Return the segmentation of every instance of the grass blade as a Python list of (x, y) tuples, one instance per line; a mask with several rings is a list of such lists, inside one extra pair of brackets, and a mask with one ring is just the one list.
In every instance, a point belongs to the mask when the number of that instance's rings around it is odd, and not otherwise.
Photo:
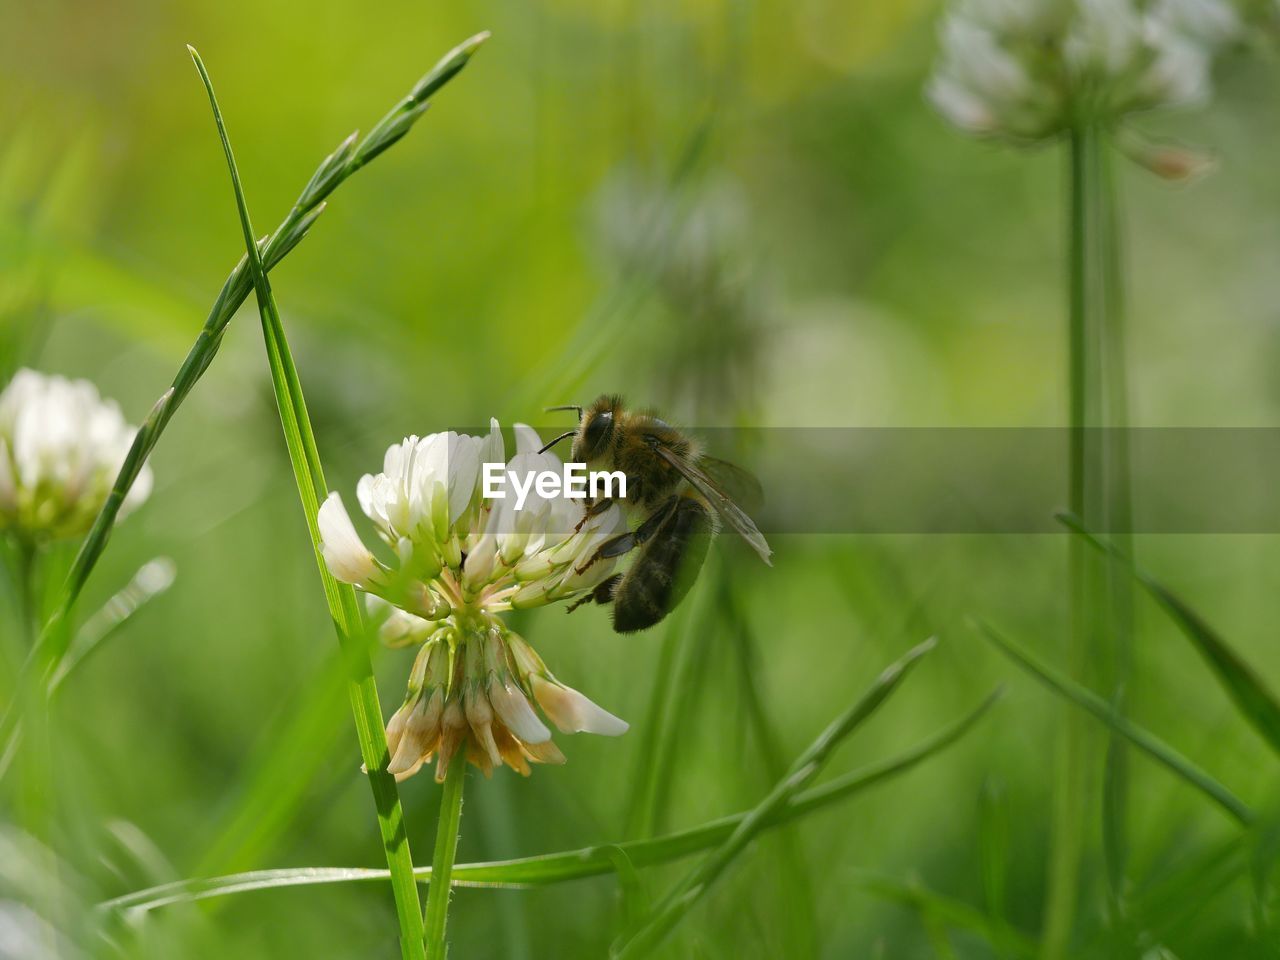
[[(737, 557), (725, 556), (717, 572), (718, 607), (724, 620), (724, 628), (732, 637), (735, 666), (750, 731), (756, 744), (768, 782), (776, 782), (786, 773), (786, 760), (783, 748), (771, 722), (758, 681), (760, 659), (757, 636), (732, 587), (732, 563), (739, 562)], [(778, 860), (775, 882), (785, 921), (785, 945), (788, 952), (799, 956), (814, 957), (819, 955), (815, 909), (817, 899), (797, 833), (782, 829), (776, 839)]]
[[(635, 869), (671, 862), (725, 842), (748, 815), (740, 813), (660, 838), (603, 845), (506, 861), (454, 865), (452, 883), (456, 886), (532, 887), (563, 882), (618, 872), (619, 850)], [(186, 880), (130, 893), (99, 904), (99, 910), (145, 912), (173, 904), (259, 890), (326, 883), (385, 881), (389, 875), (386, 870), (355, 868), (291, 868), (255, 871), (208, 879)], [(949, 747), (970, 731), (994, 704), (999, 695), (998, 689), (966, 716), (900, 756), (852, 772), (789, 799), (784, 807), (766, 819), (766, 827), (780, 826), (827, 807), (910, 770)], [(430, 881), (430, 868), (420, 868), (414, 872), (419, 881)]]
[(1136, 581), (1141, 585), (1191, 642), (1214, 673), (1240, 713), (1268, 743), (1275, 752), (1280, 753), (1280, 702), (1243, 658), (1201, 617), (1187, 604), (1155, 578), (1137, 566), (1119, 548), (1088, 531), (1078, 517), (1066, 513), (1057, 515), (1060, 522), (1093, 548), (1114, 558), (1129, 570)]
[(263, 328), (272, 380), (286, 442), (326, 599), (349, 670), (349, 691), (363, 759), (368, 770), (389, 870), (399, 923), (402, 956), (413, 959), (424, 957), (422, 920), (403, 814), (394, 780), (386, 769), (390, 759), (382, 725), (382, 715), (354, 588), (335, 581), (322, 558), (317, 517), (320, 499), (326, 487), (300, 384), (258, 248), (231, 147), (209, 75), (197, 51), (188, 47), (206, 90), (229, 169)]
[(618, 883), (618, 897), (620, 902), (621, 928), (624, 935), (640, 925), (650, 908), (647, 892), (640, 874), (623, 848), (615, 845), (606, 845), (604, 849), (611, 859)]
[(142, 566), (128, 584), (109, 599), (105, 605), (86, 621), (70, 645), (65, 656), (50, 681), (50, 694), (58, 689), (70, 673), (154, 599), (169, 589), (175, 578), (174, 563), (165, 556), (151, 560)]
[(916, 883), (906, 883), (892, 878), (875, 875), (858, 877), (858, 886), (875, 896), (914, 908), (927, 918), (951, 928), (966, 930), (979, 936), (1004, 955), (1031, 958), (1037, 955), (1035, 943), (1002, 921), (991, 917), (968, 904), (943, 896)]
[[(168, 390), (162, 395), (140, 427), (117, 476), (110, 493), (81, 546), (61, 588), (52, 613), (22, 669), (17, 689), (22, 694), (34, 688), (33, 678), (53, 676), (70, 642), (69, 619), (78, 597), (105, 548), (124, 501), (168, 423), (215, 357), (226, 327), (253, 287), (246, 256), (241, 258), (224, 283), (203, 326)], [(452, 49), (371, 132), (358, 151), (349, 148), (350, 138), (321, 163), (287, 216), (259, 249), (265, 270), (272, 270), (303, 238), (324, 208), (324, 200), (345, 180), (407, 132), (433, 94), (460, 72), (489, 34), (480, 33)], [(6, 756), (14, 749), (22, 701), (14, 701), (0, 719), (0, 742), (4, 742)], [(394, 125), (394, 138), (387, 132)]]
[(648, 838), (656, 831), (661, 797), (660, 772), (668, 766), (665, 758), (671, 738), (666, 732), (674, 725), (671, 715), (674, 710), (676, 682), (664, 679), (677, 677), (677, 663), (681, 663), (680, 676), (684, 674), (688, 651), (690, 605), (681, 605), (668, 619), (659, 653), (659, 660), (654, 675), (661, 679), (653, 683), (644, 723), (641, 727), (641, 743), (636, 757), (635, 788), (632, 792), (626, 819), (625, 835), (634, 838)]
[(1004, 637), (987, 624), (977, 621), (979, 631), (1016, 664), (1051, 690), (1092, 714), (1113, 730), (1202, 792), (1220, 806), (1242, 825), (1248, 826), (1255, 819), (1252, 810), (1226, 787), (1154, 735), (1115, 712), (1105, 700), (1039, 661)]
[(1009, 804), (1003, 785), (989, 777), (983, 784), (980, 800), (979, 844), (984, 896), (988, 915), (997, 925), (1007, 926), (1006, 905), (1008, 881), (1009, 837)]
[(833, 722), (799, 757), (788, 772), (763, 801), (740, 821), (728, 838), (671, 891), (642, 927), (612, 952), (622, 960), (646, 955), (659, 945), (735, 859), (800, 790), (817, 776), (836, 747), (879, 707), (904, 679), (916, 662), (936, 646), (936, 640), (930, 639), (914, 648), (884, 671), (870, 689), (847, 711)]

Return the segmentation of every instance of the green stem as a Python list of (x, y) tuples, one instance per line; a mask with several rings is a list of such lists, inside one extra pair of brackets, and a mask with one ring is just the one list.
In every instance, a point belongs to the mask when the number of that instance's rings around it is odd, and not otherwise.
[[(1045, 960), (1057, 960), (1064, 955), (1074, 919), (1083, 833), (1084, 799), (1084, 742), (1088, 734), (1084, 719), (1066, 705), (1059, 706), (1063, 725), (1051, 808), (1052, 826), (1043, 948)], [(1086, 312), (1087, 139), (1083, 131), (1072, 132), (1069, 145), (1068, 334), (1069, 410), (1068, 501), (1072, 512), (1080, 516), (1085, 504), (1086, 386)], [(1069, 634), (1066, 660), (1071, 677), (1080, 678), (1084, 668), (1087, 633), (1084, 617), (1084, 553), (1077, 543), (1068, 544), (1068, 578)]]
[[(1091, 121), (1081, 121), (1069, 134), (1069, 316), (1068, 320), (1069, 440), (1068, 497), (1071, 511), (1092, 527), (1126, 535), (1131, 526), (1125, 368), (1115, 194), (1109, 159), (1109, 132)], [(1131, 668), (1132, 589), (1116, 565), (1091, 555), (1081, 543), (1068, 544), (1069, 635), (1066, 659), (1069, 675), (1078, 682), (1112, 690), (1112, 706), (1121, 713)], [(1100, 744), (1081, 716), (1068, 711), (1065, 715), (1052, 812), (1053, 827), (1043, 947), (1047, 960), (1066, 956), (1075, 917), (1092, 788)], [(1108, 735), (1102, 810), (1104, 856), (1114, 902), (1119, 905), (1125, 867), (1127, 782), (1126, 746), (1112, 733)]]
[[(1106, 526), (1123, 552), (1132, 556), (1132, 502), (1130, 471), (1127, 373), (1117, 201), (1108, 141), (1102, 141), (1095, 153), (1095, 216), (1098, 222), (1098, 267), (1103, 324), (1099, 337), (1104, 436), (1106, 441), (1102, 453), (1102, 510)], [(1126, 566), (1115, 557), (1102, 558), (1105, 595), (1105, 637), (1110, 639), (1110, 650), (1101, 650), (1105, 689), (1109, 691), (1112, 707), (1120, 715), (1124, 715), (1133, 662), (1133, 583)], [(1128, 857), (1128, 750), (1124, 739), (1112, 730), (1108, 736), (1104, 784), (1103, 817), (1104, 858), (1111, 901), (1117, 919), (1123, 919), (1126, 909), (1125, 877)]]
[(19, 614), (21, 621), (21, 631), (28, 650), (34, 645), (38, 637), (39, 621), (39, 613), (37, 597), (37, 569), (38, 563), (37, 546), (25, 537), (19, 537), (17, 541), (18, 568), (17, 573), (18, 585)]
[(402, 956), (415, 960), (423, 956), (421, 915), (401, 806), (394, 781), (386, 769), (390, 759), (382, 725), (382, 716), (358, 604), (352, 587), (336, 582), (323, 560), (317, 516), (326, 485), (301, 386), (254, 234), (233, 154), (210, 78), (196, 50), (188, 47), (207, 91), (230, 173), (261, 318), (273, 386), (288, 451), (324, 592), (348, 669), (348, 688), (361, 751), (369, 776), (385, 850), (400, 927)]
[[(57, 814), (60, 804), (53, 762), (55, 756), (49, 690), (36, 676), (26, 675), (18, 678), (29, 687), (17, 691), (23, 702), (22, 720), (29, 735), (19, 760), (21, 773), (16, 783), (16, 819), (21, 828), (38, 841), (34, 862), (43, 873), (36, 897), (38, 906), (56, 930), (67, 921), (66, 904), (59, 878), (60, 869), (54, 846), (57, 830)], [(20, 628), (24, 649), (30, 650), (38, 637), (42, 566), (39, 545), (20, 535), (17, 542), (17, 568)], [(0, 761), (0, 770), (5, 769), (18, 745), (13, 742), (7, 744)], [(51, 937), (43, 945), (56, 952), (56, 945)]]
[(458, 840), (463, 798), (466, 764), (465, 757), (455, 756), (448, 769), (443, 787), (425, 916), (425, 940), (428, 960), (443, 960), (447, 955), (446, 931), (452, 876)]

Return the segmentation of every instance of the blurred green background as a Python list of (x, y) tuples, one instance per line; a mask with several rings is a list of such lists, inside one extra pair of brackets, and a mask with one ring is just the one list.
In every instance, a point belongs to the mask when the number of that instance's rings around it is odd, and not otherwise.
[[(6, 2), (0, 10), (0, 277), (5, 364), (89, 377), (137, 423), (169, 381), (241, 247), (232, 198), (206, 101), (183, 44), (199, 47), (219, 92), (259, 231), (280, 220), (318, 160), (355, 127), (368, 128), (449, 46), (484, 28), (494, 36), (404, 142), (340, 190), (306, 242), (273, 275), (332, 485), (346, 494), (401, 436), (498, 418), (546, 423), (541, 408), (615, 390), (690, 424), (780, 426), (1049, 426), (1065, 422), (1062, 151), (1018, 152), (958, 136), (923, 101), (939, 7), (927, 2), (532, 2), (439, 4)], [(867, 889), (871, 876), (920, 886), (1037, 935), (1041, 920), (1055, 738), (1065, 709), (978, 639), (964, 618), (978, 613), (1058, 664), (1066, 630), (1062, 536), (776, 536), (773, 570), (718, 556), (686, 610), (646, 636), (614, 636), (604, 611), (535, 610), (517, 623), (555, 672), (633, 725), (624, 738), (559, 737), (568, 765), (470, 779), (459, 861), (498, 859), (618, 840), (625, 836), (653, 686), (672, 684), (678, 734), (656, 828), (660, 833), (750, 806), (773, 782), (744, 691), (741, 638), (717, 616), (722, 576), (754, 627), (753, 678), (783, 759), (792, 757), (902, 650), (936, 632), (943, 645), (834, 761), (841, 770), (893, 754), (957, 717), (1003, 680), (1007, 695), (973, 735), (918, 770), (762, 841), (692, 915), (667, 948), (672, 957), (994, 957), (984, 940), (954, 926), (944, 946), (920, 911)], [(219, 357), (156, 449), (152, 499), (118, 530), (81, 607), (90, 612), (154, 555), (174, 558), (177, 582), (69, 681), (55, 716), (53, 814), (61, 877), (84, 905), (165, 880), (270, 866), (383, 865), (337, 660), (277, 422), (257, 319), (250, 307), (233, 322)], [(1275, 63), (1242, 53), (1221, 63), (1210, 109), (1148, 118), (1145, 129), (1213, 147), (1222, 161), (1214, 176), (1178, 189), (1121, 166), (1135, 424), (1273, 426), (1280, 417), (1280, 322), (1274, 285), (1280, 254), (1280, 101)], [(1202, 884), (1152, 905), (1141, 919), (1150, 940), (1181, 958), (1273, 956), (1244, 868), (1218, 878), (1198, 865), (1238, 832), (1228, 819), (1164, 770), (1133, 758), (1131, 880), (1136, 891), (1187, 875)], [(136, 957), (394, 956), (396, 927), (388, 888), (362, 885), (296, 888), (162, 910), (87, 949)], [(1276, 795), (1277, 765), (1170, 623), (1142, 601), (1132, 714), (1260, 808)], [(1280, 685), (1276, 624), (1280, 542), (1260, 536), (1141, 536), (1142, 559), (1211, 620), (1274, 686)], [(603, 878), (532, 891), (459, 890), (450, 923), (455, 957), (602, 956), (619, 926), (616, 882)], [(1078, 932), (1081, 956), (1139, 954), (1107, 946), (1097, 816), (1092, 817)], [(428, 859), (439, 789), (424, 775), (402, 787), (417, 863)], [(385, 713), (399, 703), (412, 653), (376, 653)], [(0, 875), (12, 900), (41, 879), (14, 856)], [(680, 867), (645, 872), (652, 897), (683, 872)], [(678, 668), (659, 671), (665, 643)], [(19, 826), (21, 803), (0, 807)]]

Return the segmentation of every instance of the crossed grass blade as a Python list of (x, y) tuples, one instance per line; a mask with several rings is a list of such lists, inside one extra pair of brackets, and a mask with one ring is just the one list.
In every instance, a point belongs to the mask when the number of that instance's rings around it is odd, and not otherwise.
[(1256, 819), (1253, 810), (1224, 785), (1156, 736), (1115, 711), (1111, 705), (1096, 694), (1043, 663), (983, 622), (973, 621), (979, 632), (1019, 667), (1055, 693), (1095, 716), (1113, 731), (1156, 760), (1215, 802), (1242, 826), (1248, 826)]
[(888, 667), (862, 697), (824, 730), (822, 734), (797, 758), (786, 775), (759, 805), (745, 815), (726, 840), (674, 887), (643, 925), (623, 942), (616, 944), (611, 956), (624, 960), (645, 956), (658, 947), (747, 846), (821, 770), (837, 746), (877, 709), (900, 684), (916, 663), (936, 646), (936, 640), (931, 638), (913, 649)]
[[(620, 854), (635, 870), (670, 862), (725, 843), (748, 815), (739, 813), (656, 839), (627, 841), (498, 862), (458, 864), (453, 868), (453, 886), (521, 888), (548, 885), (618, 872)], [(387, 870), (358, 868), (303, 868), (254, 871), (207, 879), (186, 880), (137, 891), (100, 903), (97, 909), (107, 912), (143, 913), (174, 904), (266, 889), (333, 883), (386, 881)], [(780, 826), (827, 807), (905, 773), (959, 741), (989, 711), (1000, 695), (997, 689), (968, 714), (903, 754), (849, 773), (790, 798), (783, 807), (766, 818), (764, 828)], [(414, 871), (419, 882), (430, 882), (430, 867)]]
[(1056, 518), (1077, 537), (1094, 549), (1112, 558), (1130, 573), (1190, 641), (1214, 674), (1241, 715), (1276, 752), (1280, 754), (1280, 702), (1253, 668), (1188, 604), (1149, 573), (1135, 565), (1131, 557), (1114, 544), (1090, 532), (1076, 514), (1060, 513)]
[(906, 905), (918, 911), (925, 920), (941, 927), (964, 930), (979, 936), (1002, 956), (1030, 959), (1037, 956), (1036, 944), (1002, 920), (965, 903), (942, 895), (914, 881), (905, 882), (894, 878), (871, 873), (857, 876), (855, 881), (860, 888), (882, 899)]

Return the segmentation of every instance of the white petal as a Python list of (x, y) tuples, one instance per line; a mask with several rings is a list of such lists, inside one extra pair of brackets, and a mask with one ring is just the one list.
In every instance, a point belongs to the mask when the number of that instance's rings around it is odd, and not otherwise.
[(386, 610), (386, 617), (378, 631), (380, 640), (385, 644), (392, 647), (398, 647), (425, 642), (439, 627), (434, 623), (395, 607), (373, 594), (366, 594), (366, 604), (371, 614), (375, 618)]
[(550, 739), (551, 733), (534, 712), (523, 692), (510, 681), (502, 683), (495, 678), (490, 683), (488, 693), (493, 710), (507, 727), (517, 738), (526, 743), (541, 743)]
[(440, 733), (443, 695), (440, 689), (436, 688), (427, 696), (419, 698), (404, 724), (397, 749), (388, 768), (392, 774), (401, 774), (418, 768), (428, 752), (433, 751)]
[(525, 423), (515, 423), (513, 428), (517, 449), (517, 454), (535, 454), (543, 447), (543, 442), (535, 429)]
[(332, 575), (340, 581), (351, 584), (366, 586), (377, 576), (379, 569), (373, 556), (360, 539), (342, 502), (340, 495), (332, 492), (319, 510), (318, 518), (322, 555)]
[(391, 756), (396, 755), (408, 719), (417, 706), (419, 700), (415, 698), (403, 704), (393, 715), (387, 723), (385, 730), (385, 736)]
[(482, 470), (484, 463), (505, 463), (505, 446), (499, 423), (496, 418), (491, 418), (490, 425), (490, 432), (485, 438), (480, 450), (480, 461)]
[(522, 637), (514, 633), (508, 633), (506, 638), (508, 647), (514, 659), (518, 673), (522, 676), (530, 674), (540, 674), (545, 672), (545, 665), (539, 656)]
[(1152, 23), (1171, 28), (1183, 34), (1188, 38), (1211, 48), (1218, 48), (1236, 39), (1243, 32), (1243, 25), (1239, 15), (1231, 5), (1221, 0), (1157, 0), (1149, 10), (1148, 17)]
[(535, 698), (544, 712), (563, 733), (587, 732), (610, 736), (617, 736), (625, 733), (629, 726), (626, 722), (604, 710), (578, 691), (552, 680), (534, 674), (529, 678)]
[(480, 476), (481, 450), (486, 444), (485, 440), (468, 435), (450, 434), (448, 461), (449, 525), (456, 523), (474, 498)]
[(949, 77), (937, 76), (930, 83), (927, 94), (934, 107), (950, 122), (961, 129), (977, 133), (985, 133), (993, 131), (996, 125), (995, 118), (989, 106), (980, 98), (974, 95), (966, 88)]
[(485, 533), (467, 554), (464, 564), (463, 579), (466, 587), (477, 591), (492, 579), (497, 553), (497, 537), (491, 533)]
[(356, 490), (358, 503), (365, 515), (376, 522), (385, 518), (379, 510), (375, 490), (376, 479), (373, 475), (365, 474), (358, 481)]
[[(87, 381), (45, 375), (26, 369), (19, 371), (0, 394), (0, 445), (4, 445), (4, 479), (0, 481), (0, 499), (13, 505), (24, 501), (31, 505), (24, 519), (43, 529), (31, 531), (67, 535), (81, 534), (101, 507), (136, 434), (113, 401), (101, 397), (96, 387)], [(151, 487), (151, 472), (142, 470), (121, 508), (122, 516), (145, 499)]]
[(523, 744), (522, 749), (529, 758), (537, 762), (551, 764), (564, 764), (567, 760), (552, 739), (538, 744)]
[(1141, 52), (1142, 20), (1130, 0), (1078, 0), (1076, 15), (1065, 44), (1068, 62), (1082, 72), (1100, 69), (1113, 76), (1117, 76), (1134, 65)]
[(494, 766), (500, 766), (502, 762), (501, 754), (497, 746), (492, 729), (493, 711), (488, 699), (479, 688), (470, 688), (464, 698), (464, 708), (468, 724), (481, 747), (487, 754)]

